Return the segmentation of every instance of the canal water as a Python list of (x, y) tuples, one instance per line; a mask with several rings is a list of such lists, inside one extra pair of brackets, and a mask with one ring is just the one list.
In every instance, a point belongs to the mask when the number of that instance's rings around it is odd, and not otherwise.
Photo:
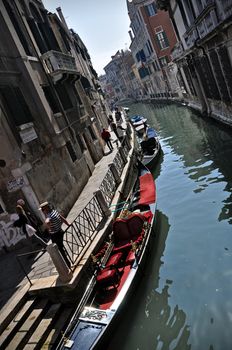
[(162, 153), (154, 172), (157, 188), (158, 199), (155, 238), (152, 243), (152, 248), (148, 255), (146, 266), (138, 286), (131, 299), (127, 304), (122, 318), (112, 334), (111, 341), (106, 350), (232, 350), (232, 201), (232, 130), (210, 119), (206, 119), (186, 107), (173, 104), (156, 106), (149, 104), (136, 104), (130, 107), (130, 115), (140, 114), (147, 117), (149, 124), (158, 130), (162, 147)]

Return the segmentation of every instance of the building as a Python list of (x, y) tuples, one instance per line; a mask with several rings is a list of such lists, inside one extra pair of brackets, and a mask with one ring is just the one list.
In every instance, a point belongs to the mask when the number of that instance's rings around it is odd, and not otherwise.
[(232, 2), (229, 0), (225, 1), (215, 0), (214, 1), (202, 0), (195, 1), (191, 0), (183, 1), (184, 0), (177, 1), (173, 0), (169, 1), (160, 0), (159, 4), (162, 9), (168, 10), (178, 33), (178, 41), (172, 53), (173, 58), (178, 67), (178, 73), (179, 79), (186, 92), (185, 100), (192, 106), (199, 109), (204, 114), (209, 115), (229, 125), (232, 125), (231, 111), (232, 89), (231, 71), (232, 51)]
[(160, 10), (157, 6), (156, 1), (146, 0), (127, 0), (128, 12), (131, 22), (131, 29), (130, 36), (132, 41), (130, 47), (141, 79), (144, 87), (144, 97), (151, 98), (164, 98), (176, 95), (180, 92), (180, 87), (177, 79), (176, 78), (176, 68), (171, 59), (171, 52), (177, 41), (176, 35), (173, 25), (167, 12)]
[(122, 50), (116, 52), (116, 54), (111, 57), (111, 60), (104, 68), (106, 74), (105, 83), (103, 79), (102, 80), (103, 84), (105, 85), (105, 89), (107, 89), (107, 95), (109, 99), (109, 102), (113, 105), (126, 100), (135, 98), (136, 92), (134, 89), (136, 77), (135, 76), (132, 68), (134, 61), (131, 53), (128, 49), (124, 51)]
[(17, 1), (2, 0), (0, 8), (0, 140), (1, 145), (0, 156), (0, 213), (1, 217), (0, 228), (0, 246), (15, 244), (19, 238), (11, 225), (17, 199), (23, 198), (30, 209), (39, 215), (38, 206), (41, 201), (48, 200), (65, 213), (71, 208), (94, 169), (95, 165), (103, 155), (103, 147), (100, 135), (101, 127), (106, 125), (106, 105), (102, 96), (97, 75), (92, 66), (88, 51), (78, 35), (68, 28), (63, 16), (61, 9), (57, 9), (58, 15), (50, 13), (44, 8), (42, 1), (36, 0), (21, 0)]

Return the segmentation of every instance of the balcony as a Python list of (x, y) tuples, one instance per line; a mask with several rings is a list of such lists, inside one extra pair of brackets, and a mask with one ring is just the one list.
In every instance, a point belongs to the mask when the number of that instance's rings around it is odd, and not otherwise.
[(232, 14), (232, 4), (231, 0), (222, 0), (224, 1), (220, 1), (220, 5), (219, 9), (221, 10), (219, 13), (220, 18), (221, 20), (225, 20), (231, 16)]
[(183, 47), (182, 42), (177, 42), (172, 50), (171, 55), (173, 61), (177, 59), (181, 56), (184, 51)]
[(196, 40), (199, 38), (197, 30), (195, 26), (192, 26), (183, 36), (184, 39), (186, 44), (187, 48), (192, 48), (190, 47), (194, 46)]
[(75, 62), (75, 58), (73, 56), (57, 51), (53, 51), (53, 50), (47, 52), (41, 56), (44, 66), (48, 74), (52, 75), (54, 77), (58, 75), (63, 75), (63, 73), (69, 73), (73, 74), (74, 73), (78, 73), (78, 70)]
[(219, 23), (218, 22), (215, 5), (214, 3), (210, 2), (210, 3), (200, 14), (196, 20), (195, 23), (199, 36), (200, 39), (202, 39), (215, 29)]

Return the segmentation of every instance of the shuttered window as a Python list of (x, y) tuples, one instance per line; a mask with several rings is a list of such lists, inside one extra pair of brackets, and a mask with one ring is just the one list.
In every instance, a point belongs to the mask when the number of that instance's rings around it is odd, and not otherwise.
[(150, 17), (155, 15), (157, 12), (157, 10), (154, 2), (146, 6), (145, 7), (146, 14)]
[(158, 45), (161, 50), (166, 48), (169, 47), (169, 42), (166, 34), (165, 31), (161, 31), (161, 32), (156, 33), (156, 40)]

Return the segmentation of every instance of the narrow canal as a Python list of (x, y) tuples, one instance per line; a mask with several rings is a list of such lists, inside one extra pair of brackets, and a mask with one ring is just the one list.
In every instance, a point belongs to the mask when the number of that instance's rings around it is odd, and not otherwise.
[(158, 198), (156, 230), (156, 236), (147, 260), (146, 269), (132, 298), (127, 304), (123, 316), (113, 334), (107, 350), (228, 350), (232, 349), (232, 202), (232, 130), (209, 119), (204, 119), (186, 107), (175, 105), (157, 106), (141, 104), (130, 106), (130, 115), (139, 114), (146, 116), (150, 125), (156, 128), (160, 136), (163, 153), (154, 172), (157, 188)]

